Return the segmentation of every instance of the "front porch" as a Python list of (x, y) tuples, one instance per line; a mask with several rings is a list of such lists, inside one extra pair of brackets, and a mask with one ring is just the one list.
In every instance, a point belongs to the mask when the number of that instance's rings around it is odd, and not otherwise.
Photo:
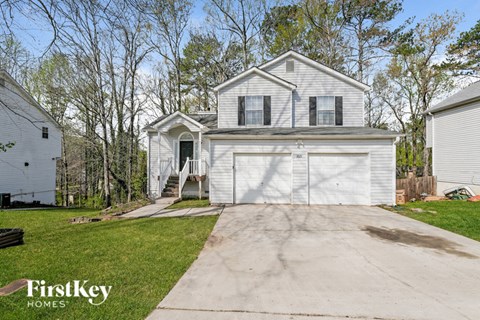
[(203, 197), (208, 197), (208, 187), (207, 183), (208, 171), (208, 163), (204, 160), (189, 159), (188, 156), (181, 171), (177, 173), (174, 168), (172, 159), (166, 161), (162, 160), (160, 164), (159, 187), (161, 197), (197, 197), (200, 199)]
[(209, 152), (208, 148), (208, 144), (203, 137), (203, 132), (208, 130), (205, 126), (191, 118), (180, 113), (175, 113), (168, 116), (151, 126), (148, 131), (149, 139), (149, 184), (149, 194), (151, 198), (168, 197), (208, 197), (208, 173), (209, 169), (208, 156)]

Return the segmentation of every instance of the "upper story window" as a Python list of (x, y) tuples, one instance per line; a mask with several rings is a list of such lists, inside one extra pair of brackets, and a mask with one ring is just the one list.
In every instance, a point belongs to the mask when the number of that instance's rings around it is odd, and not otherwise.
[(335, 96), (317, 96), (317, 125), (335, 125)]
[(238, 96), (238, 126), (253, 125), (271, 125), (271, 96)]
[(322, 126), (332, 126), (334, 125), (339, 126), (343, 125), (343, 96), (314, 96), (309, 98), (309, 126), (315, 126), (319, 125)]
[(263, 96), (245, 96), (245, 125), (262, 125), (263, 123)]
[(42, 127), (42, 138), (47, 139), (48, 139), (48, 127)]
[(294, 72), (294, 60), (286, 60), (286, 72)]

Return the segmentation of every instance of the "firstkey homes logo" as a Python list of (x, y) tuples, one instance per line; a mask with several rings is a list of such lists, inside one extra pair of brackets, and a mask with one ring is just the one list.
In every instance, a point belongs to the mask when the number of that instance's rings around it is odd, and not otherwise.
[(98, 306), (104, 303), (107, 299), (113, 286), (95, 285), (88, 285), (89, 280), (75, 280), (62, 284), (47, 285), (46, 280), (28, 280), (27, 287), (27, 297), (32, 298), (28, 303), (28, 307), (50, 307), (61, 308), (65, 307), (68, 301), (64, 298), (82, 298), (87, 300), (91, 305)]

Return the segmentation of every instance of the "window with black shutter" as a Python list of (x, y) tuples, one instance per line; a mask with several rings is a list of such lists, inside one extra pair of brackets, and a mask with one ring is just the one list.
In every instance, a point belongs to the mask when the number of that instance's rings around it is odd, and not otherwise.
[(47, 139), (48, 139), (48, 127), (42, 127), (42, 138)]

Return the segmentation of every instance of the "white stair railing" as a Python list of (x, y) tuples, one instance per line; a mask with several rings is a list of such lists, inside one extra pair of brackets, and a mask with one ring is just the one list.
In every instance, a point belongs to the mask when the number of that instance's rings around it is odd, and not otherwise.
[(171, 174), (173, 170), (172, 165), (172, 158), (167, 159), (169, 160), (161, 160), (160, 162), (159, 189), (159, 194), (161, 194), (162, 190), (165, 188), (167, 181)]
[(183, 168), (182, 169), (179, 174), (179, 195), (181, 198), (183, 187), (190, 173), (190, 159), (187, 157), (186, 161)]

